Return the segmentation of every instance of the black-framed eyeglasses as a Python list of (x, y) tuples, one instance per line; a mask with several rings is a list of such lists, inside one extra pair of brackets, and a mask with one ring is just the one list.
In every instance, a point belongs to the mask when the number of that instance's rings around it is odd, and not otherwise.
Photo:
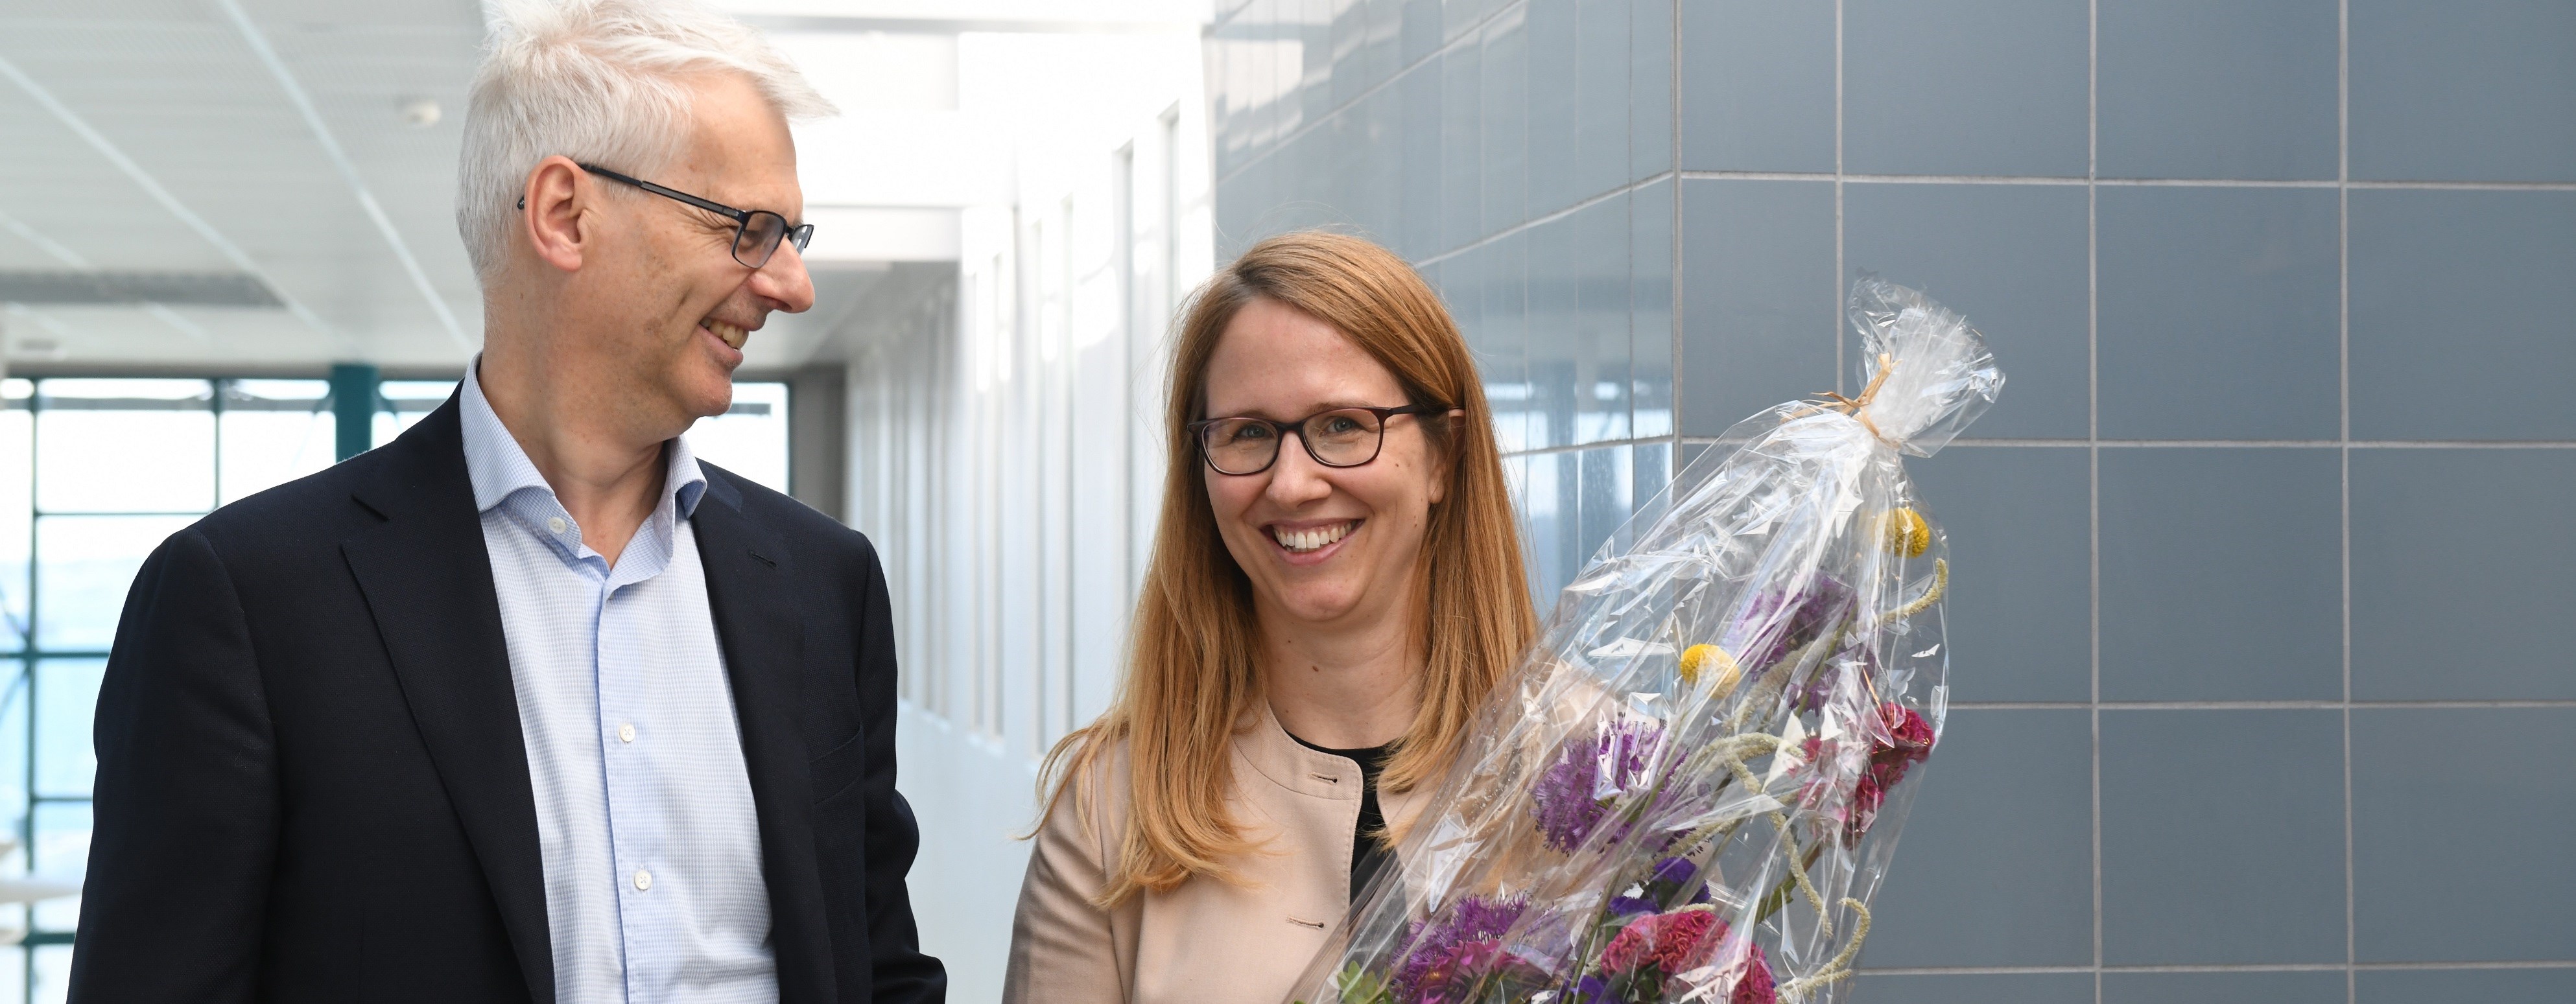
[[(730, 253), (738, 263), (755, 270), (765, 266), (782, 242), (791, 241), (801, 254), (808, 247), (814, 228), (813, 224), (792, 225), (780, 214), (765, 210), (743, 210), (590, 164), (577, 164), (586, 172), (619, 182), (723, 216), (736, 222), (737, 227)], [(525, 196), (519, 200), (519, 209), (525, 210)]]
[(1188, 423), (1206, 463), (1220, 474), (1247, 475), (1260, 473), (1275, 464), (1283, 438), (1296, 435), (1312, 459), (1323, 466), (1339, 468), (1359, 467), (1374, 460), (1382, 448), (1385, 423), (1391, 416), (1447, 413), (1452, 407), (1436, 403), (1386, 408), (1358, 406), (1329, 409), (1289, 424), (1255, 417), (1220, 417)]

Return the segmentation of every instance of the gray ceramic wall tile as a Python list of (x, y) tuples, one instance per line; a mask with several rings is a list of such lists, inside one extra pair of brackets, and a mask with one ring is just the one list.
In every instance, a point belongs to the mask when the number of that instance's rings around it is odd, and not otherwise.
[(1630, 496), (1634, 506), (1641, 509), (1668, 487), (1673, 470), (1673, 447), (1669, 441), (1640, 442), (1633, 446), (1632, 465), (1633, 483)]
[(1364, 41), (1368, 78), (1373, 86), (1390, 79), (1411, 60), (1405, 58), (1403, 51), (1405, 22), (1408, 16), (1407, 7), (1423, 5), (1423, 0), (1365, 0), (1368, 8), (1367, 35)]
[(2102, 959), (2108, 965), (2339, 963), (2345, 960), (2342, 717), (2333, 710), (2258, 710), (2100, 711)]
[(1480, 248), (1478, 270), (1484, 294), (1480, 322), (1487, 342), (1479, 348), (1492, 363), (1487, 384), (1506, 398), (1497, 402), (1497, 431), (1502, 450), (1524, 449), (1535, 433), (1543, 433), (1544, 414), (1534, 411), (1533, 375), (1528, 364), (1527, 280), (1529, 259), (1528, 233), (1523, 231), (1496, 240)]
[(1682, 167), (1689, 170), (1834, 171), (1834, 4), (1828, 0), (1686, 0), (1680, 5), (1683, 58), (1680, 76)]
[(1211, 163), (1214, 176), (1219, 179), (1229, 176), (1246, 161), (1246, 149), (1251, 130), (1245, 120), (1250, 110), (1244, 106), (1247, 98), (1236, 79), (1236, 73), (1249, 65), (1248, 44), (1240, 37), (1244, 27), (1232, 20), (1210, 26), (1205, 48)]
[(1952, 654), (1953, 701), (2089, 701), (2092, 655), (2090, 461), (2084, 449), (1952, 446), (1933, 458), (1909, 462), (1921, 505), (1946, 530), (1953, 576), (1944, 611)]
[(1574, 452), (1550, 452), (1525, 456), (1526, 488), (1524, 518), (1531, 527), (1528, 545), (1536, 595), (1542, 614), (1556, 605), (1563, 585), (1571, 580), (1581, 561), (1580, 518), (1581, 455)]
[(1582, 341), (1581, 363), (1576, 374), (1576, 438), (1583, 443), (1629, 439), (1633, 378), (1630, 351), (1629, 199), (1623, 193), (1591, 203), (1569, 216), (1575, 250), (1575, 337)]
[(1921, 786), (1875, 909), (1877, 919), (1866, 947), (1866, 964), (1889, 968), (2089, 965), (2092, 959), (2091, 713), (2081, 710), (1953, 710), (1948, 716), (1939, 745), (1919, 775)]
[[(1846, 273), (1874, 271), (1894, 282), (1921, 289), (1966, 316), (1987, 338), (2009, 379), (2005, 393), (1965, 434), (1985, 438), (2084, 438), (2089, 428), (2088, 198), (2084, 189), (2076, 186), (1855, 184), (1843, 191)], [(1857, 334), (1845, 326), (1846, 361), (1859, 362)]]
[(1630, 178), (1641, 180), (1672, 168), (1674, 117), (1674, 0), (1630, 0), (1631, 83), (1628, 106)]
[(1528, 87), (1529, 39), (1525, 20), (1526, 6), (1516, 5), (1502, 9), (1488, 23), (1482, 35), (1483, 195), (1483, 228), (1488, 234), (1525, 220), (1528, 189)]
[(2566, 376), (2576, 372), (2576, 323), (2557, 295), (2576, 274), (2576, 192), (2417, 191), (2359, 190), (2350, 193), (2352, 433), (2359, 439), (2473, 439), (2528, 440), (2576, 438), (2576, 409), (2565, 397)]
[[(1307, 62), (1314, 49), (1307, 39), (1301, 21), (1308, 0), (1255, 0), (1247, 12), (1253, 17), (1261, 38), (1271, 42), (1269, 63), (1273, 80), (1270, 128), (1261, 141), (1266, 147), (1281, 144), (1306, 121), (1305, 86), (1308, 71)], [(1292, 51), (1276, 44), (1283, 40), (1296, 40), (1300, 45)]]
[(1459, 248), (1485, 235), (1482, 216), (1482, 48), (1472, 40), (1447, 49), (1441, 56), (1442, 92), (1442, 184), (1441, 196), (1444, 248)]
[(1446, 37), (1454, 39), (1473, 29), (1485, 19), (1491, 7), (1499, 5), (1505, 0), (1442, 0), (1442, 18)]
[(2339, 431), (2339, 224), (2336, 192), (2320, 189), (2171, 187), (2102, 188), (2097, 196), (2099, 429), (2104, 438), (2195, 439), (2333, 439)]
[(1341, 107), (1359, 98), (1373, 83), (1368, 66), (1369, 0), (1321, 0), (1326, 5), (1331, 41), (1331, 69), (1330, 90), (1334, 107)]
[(2102, 698), (2115, 701), (2265, 700), (2334, 700), (2342, 695), (2340, 460), (2331, 448), (2125, 448), (2100, 451), (2100, 646)]
[(1266, 205), (1266, 164), (1256, 162), (1232, 176), (1216, 184), (1214, 196), (1215, 233), (1214, 239), (1217, 261), (1229, 261), (1248, 245), (1257, 217)]
[(2350, 0), (2351, 169), (2355, 178), (2377, 180), (2576, 181), (2576, 59), (2569, 58), (2571, 39), (2576, 39), (2576, 5), (2526, 0)]
[(1714, 436), (1757, 410), (1833, 386), (1839, 303), (1835, 282), (1832, 185), (1828, 182), (1692, 179), (1682, 184), (1682, 254), (1677, 279), (1683, 290), (1681, 384), (1676, 388), (1685, 434)]
[(1674, 182), (1661, 180), (1634, 189), (1629, 196), (1631, 284), (1630, 289), (1632, 409), (1631, 434), (1640, 437), (1664, 436), (1673, 433), (1673, 200)]
[(2338, 0), (2283, 0), (2254, 4), (2214, 0), (2102, 0), (2098, 12), (2098, 170), (2103, 176), (2134, 178), (2335, 179), (2338, 175)]
[(1577, 443), (1577, 417), (1583, 372), (1589, 366), (1590, 342), (1578, 321), (1577, 288), (1583, 264), (1572, 217), (1558, 217), (1525, 230), (1529, 249), (1527, 296), (1527, 353), (1532, 413), (1526, 447), (1536, 449)]
[(2363, 970), (2357, 974), (2354, 1004), (2422, 1004), (2433, 1001), (2473, 1001), (2482, 1004), (2559, 1004), (2576, 999), (2576, 967), (2541, 969), (2439, 969)]
[(1442, 240), (1441, 211), (1443, 203), (1441, 164), (1443, 139), (1442, 80), (1437, 61), (1407, 70), (1394, 84), (1400, 100), (1401, 192), (1397, 207), (1399, 218), (1397, 251), (1409, 259), (1421, 260), (1447, 249)]
[(1621, 186), (1631, 177), (1628, 161), (1628, 118), (1631, 34), (1629, 22), (1631, 0), (1580, 0), (1576, 65), (1577, 127), (1573, 145), (1574, 156), (1573, 189), (1576, 199), (1593, 197)]
[(1581, 51), (1577, 0), (1526, 0), (1527, 99), (1527, 214), (1535, 218), (1570, 206), (1579, 196), (1577, 177), (1579, 126), (1581, 118), (1578, 65)]
[(1584, 450), (1579, 453), (1581, 489), (1579, 524), (1580, 536), (1573, 553), (1579, 556), (1573, 567), (1579, 570), (1586, 565), (1633, 511), (1635, 483), (1634, 452), (1628, 445), (1618, 445)]
[(1857, 173), (2083, 176), (2088, 168), (2088, 0), (1847, 0), (1844, 4), (1844, 169)]
[[(2570, 833), (2576, 829), (2576, 708), (2543, 708), (2356, 708), (2352, 713), (2354, 952), (2361, 962), (2565, 961), (2576, 958), (2576, 870), (2565, 867)], [(2432, 849), (2446, 846), (2460, 849), (2447, 855)]]
[(2347, 1004), (2346, 976), (2341, 970), (2327, 971), (2106, 973), (2103, 978), (2101, 1004)]
[(1866, 1002), (1901, 1001), (1910, 1004), (2095, 1004), (2094, 977), (2088, 973), (1977, 974), (1873, 974), (1864, 970), (1856, 980), (1853, 999)]
[(1338, 104), (1332, 82), (1333, 58), (1332, 16), (1335, 9), (1347, 5), (1350, 0), (1280, 0), (1280, 12), (1296, 29), (1301, 46), (1302, 72), (1295, 95), (1301, 106), (1301, 125), (1322, 122)]
[(1443, 41), (1442, 0), (1401, 0), (1398, 31), (1397, 58), (1399, 66), (1410, 66), (1438, 51)]
[(2567, 518), (2568, 496), (2576, 487), (2576, 450), (2356, 449), (2351, 456), (2352, 684), (2356, 700), (2576, 700), (2576, 686), (2560, 617), (2533, 617), (2534, 611), (2576, 611), (2576, 582), (2565, 571), (2576, 566), (2576, 522)]

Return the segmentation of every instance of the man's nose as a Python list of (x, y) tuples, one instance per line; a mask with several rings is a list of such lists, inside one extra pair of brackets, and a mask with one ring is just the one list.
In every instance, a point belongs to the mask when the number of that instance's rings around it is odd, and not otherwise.
[(811, 308), (815, 299), (811, 278), (799, 251), (792, 242), (782, 241), (775, 253), (751, 278), (751, 292), (777, 304), (774, 309), (789, 313), (801, 313)]

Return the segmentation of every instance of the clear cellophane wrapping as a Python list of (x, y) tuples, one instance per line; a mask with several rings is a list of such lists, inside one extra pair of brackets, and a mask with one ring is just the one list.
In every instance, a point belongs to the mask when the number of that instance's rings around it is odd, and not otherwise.
[(1906, 476), (1903, 455), (1931, 456), (1990, 403), (2004, 380), (1981, 338), (1964, 320), (1914, 291), (1865, 278), (1853, 287), (1849, 314), (1862, 339), (1861, 396), (1786, 403), (1741, 422), (1618, 531), (1563, 594), (1532, 652), (1497, 688), (1453, 765), (1289, 1000), (1306, 1004), (1435, 1004), (1822, 1001), (1844, 996), (1900, 826), (1942, 729), (1948, 684), (1941, 601), (1949, 576), (1944, 536)]

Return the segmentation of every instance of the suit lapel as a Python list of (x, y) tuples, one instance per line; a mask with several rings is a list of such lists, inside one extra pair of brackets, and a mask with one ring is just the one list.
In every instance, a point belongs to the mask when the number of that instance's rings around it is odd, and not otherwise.
[(810, 819), (812, 797), (808, 753), (797, 712), (803, 674), (804, 627), (788, 552), (781, 538), (747, 517), (730, 474), (706, 464), (707, 490), (691, 520), (739, 724), (746, 767), (755, 804), (765, 881), (773, 916), (772, 934), (781, 1004), (815, 1004), (836, 1000), (830, 937)]
[(541, 854), (526, 753), (497, 597), (462, 447), (457, 398), (449, 401), (388, 447), (377, 476), (357, 492), (358, 500), (386, 520), (343, 541), (343, 549), (388, 651), (409, 708), (484, 872), (535, 1003), (552, 1004), (555, 993)]

